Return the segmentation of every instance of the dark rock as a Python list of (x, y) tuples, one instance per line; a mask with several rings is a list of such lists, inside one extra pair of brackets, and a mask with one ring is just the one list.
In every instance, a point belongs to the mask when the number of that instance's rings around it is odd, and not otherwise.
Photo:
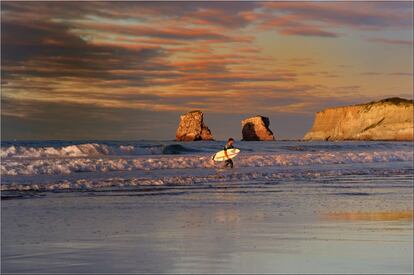
[(270, 123), (269, 118), (261, 116), (256, 116), (254, 117), (253, 117), (242, 120), (242, 140), (247, 141), (270, 141), (274, 140), (274, 136), (272, 131), (269, 128)]

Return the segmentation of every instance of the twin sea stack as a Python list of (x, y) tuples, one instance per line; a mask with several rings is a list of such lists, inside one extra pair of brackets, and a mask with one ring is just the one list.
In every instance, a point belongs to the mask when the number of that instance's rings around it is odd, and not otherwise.
[(329, 108), (317, 113), (312, 129), (304, 137), (305, 140), (389, 140), (404, 141), (413, 140), (413, 101), (399, 98), (389, 98), (380, 101), (357, 105), (333, 108)]
[[(185, 114), (180, 117), (180, 122), (178, 128), (176, 132), (176, 141), (188, 141), (209, 140), (213, 140), (213, 137), (209, 128), (204, 124), (203, 117), (203, 113), (197, 110), (196, 111), (192, 111)], [(269, 141), (274, 140), (274, 136), (272, 132), (269, 128), (270, 123), (269, 118), (261, 116), (256, 116), (242, 120), (242, 136), (244, 141)]]

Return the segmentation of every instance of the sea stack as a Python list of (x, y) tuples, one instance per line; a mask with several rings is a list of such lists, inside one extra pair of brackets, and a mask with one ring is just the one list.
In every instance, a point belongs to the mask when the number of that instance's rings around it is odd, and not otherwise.
[(180, 116), (180, 122), (178, 128), (176, 132), (176, 141), (188, 141), (209, 140), (213, 140), (213, 137), (209, 128), (204, 124), (203, 119), (203, 113), (198, 110), (194, 110), (196, 111), (191, 111), (185, 114)]
[(312, 129), (304, 136), (304, 140), (394, 140), (398, 141), (413, 140), (413, 100), (409, 100), (395, 97), (368, 103), (342, 107), (330, 108), (324, 110), (317, 113), (315, 119)]
[(268, 117), (258, 115), (256, 116), (244, 119), (241, 123), (242, 125), (242, 140), (247, 141), (270, 141), (274, 140), (273, 132), (269, 128), (270, 122)]

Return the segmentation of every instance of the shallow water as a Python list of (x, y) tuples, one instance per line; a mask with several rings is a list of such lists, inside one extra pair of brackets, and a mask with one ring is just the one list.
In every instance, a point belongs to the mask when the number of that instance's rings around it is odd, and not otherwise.
[[(221, 183), (208, 186), (175, 186), (149, 187), (145, 190), (54, 193), (35, 198), (2, 200), (2, 272), (145, 272), (202, 273), (276, 272), (325, 273), (337, 272), (368, 273), (409, 273), (413, 271), (412, 259), (413, 231), (412, 214), (412, 182), (410, 177), (400, 175), (381, 177), (347, 175), (335, 179), (322, 177), (305, 183), (293, 181), (274, 183), (253, 184), (233, 182)], [(360, 213), (361, 211), (381, 218), (349, 219), (337, 213)]]
[[(234, 273), (413, 273), (413, 168), (411, 143), (376, 143), (356, 142), (334, 143), (278, 142), (272, 143), (238, 143), (243, 151), (252, 150), (235, 160), (236, 170), (218, 171), (212, 163), (202, 162), (221, 142), (206, 143), (189, 143), (183, 145), (196, 151), (186, 151), (177, 155), (136, 155), (116, 153), (90, 156), (7, 156), (2, 159), (2, 272), (113, 272)], [(100, 158), (107, 162), (120, 159), (138, 163), (152, 159), (145, 167), (134, 166), (125, 170), (122, 165), (115, 169), (84, 171), (59, 169), (52, 173), (39, 173), (33, 168), (31, 174), (3, 175), (4, 169), (13, 169), (10, 163), (15, 162), (24, 167), (36, 161), (62, 161), (62, 165), (85, 159), (92, 161)]]

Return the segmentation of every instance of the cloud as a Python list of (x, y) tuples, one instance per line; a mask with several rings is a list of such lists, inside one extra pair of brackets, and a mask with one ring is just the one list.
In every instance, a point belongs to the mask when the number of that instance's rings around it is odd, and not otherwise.
[(48, 20), (42, 21), (19, 21), (11, 14), (6, 13), (2, 18), (2, 79), (8, 85), (1, 85), (5, 94), (26, 94), (30, 90), (33, 97), (41, 93), (44, 97), (46, 91), (53, 97), (60, 93), (61, 89), (69, 90), (68, 95), (77, 95), (69, 91), (80, 89), (88, 93), (98, 88), (103, 89), (110, 87), (129, 86), (139, 87), (152, 85), (154, 79), (171, 78), (177, 77), (162, 60), (168, 54), (160, 47), (149, 47), (129, 48), (107, 45), (95, 45), (87, 42), (71, 32), (69, 26), (65, 24)]
[[(184, 49), (191, 45), (194, 53), (210, 52), (202, 49), (216, 43), (247, 42), (252, 40), (247, 36), (229, 36), (222, 30), (209, 26), (195, 27), (191, 28), (167, 24), (170, 23), (142, 25), (135, 23), (131, 24), (121, 20), (106, 22), (105, 16), (112, 18), (119, 18), (112, 12), (129, 14), (130, 9), (150, 9), (152, 14), (158, 13), (163, 14), (169, 11), (174, 11), (169, 4), (160, 8), (156, 5), (152, 5), (138, 3), (109, 5), (109, 3), (83, 3), (79, 5), (73, 5), (65, 2), (60, 5), (53, 3), (46, 5), (42, 2), (25, 5), (17, 3), (2, 3), (3, 10), (2, 23), (2, 54), (3, 69), (2, 74), (5, 81), (20, 79), (24, 76), (50, 78), (64, 77), (93, 79), (97, 85), (102, 82), (95, 79), (104, 80), (106, 86), (111, 79), (113, 85), (149, 86), (155, 84), (164, 85), (178, 76), (180, 69), (170, 66), (167, 58), (176, 53), (191, 52)], [(247, 5), (226, 5), (222, 6), (229, 8), (235, 7), (239, 11), (243, 11)], [(200, 12), (200, 7), (193, 7), (182, 15)], [(214, 65), (214, 69), (224, 71), (225, 64)], [(197, 44), (192, 42), (209, 40), (211, 45)], [(175, 47), (181, 46), (181, 51)], [(210, 7), (220, 6), (215, 4)], [(109, 9), (108, 13), (103, 11)]]
[(112, 23), (99, 23), (87, 21), (80, 23), (76, 23), (74, 27), (89, 30), (122, 35), (129, 35), (141, 37), (152, 37), (164, 39), (181, 40), (211, 40), (228, 41), (232, 38), (209, 28), (201, 27), (194, 28), (161, 26), (163, 27), (154, 27), (136, 24), (137, 25), (128, 24), (120, 25), (116, 25)]
[[(63, 24), (48, 22), (17, 22), (6, 20), (2, 21), (2, 60), (6, 65), (15, 65), (21, 62), (38, 60), (47, 63), (42, 65), (51, 65), (62, 66), (62, 69), (85, 69), (99, 71), (104, 66), (114, 68), (123, 68), (131, 65), (135, 62), (129, 58), (132, 54), (141, 60), (141, 62), (163, 54), (161, 49), (157, 48), (123, 49), (119, 49), (111, 47), (91, 45), (69, 32), (68, 27)], [(53, 70), (53, 66), (37, 66), (45, 70), (49, 69)]]
[(302, 27), (300, 28), (297, 27), (293, 28), (285, 28), (280, 31), (280, 33), (288, 35), (297, 35), (308, 36), (327, 37), (338, 37), (338, 34), (331, 32), (312, 27)]
[(392, 72), (394, 73), (389, 73), (389, 75), (396, 76), (406, 76), (413, 77), (414, 75), (411, 71), (411, 73), (405, 72)]
[[(265, 2), (263, 5), (263, 18), (262, 27), (266, 29), (273, 28), (277, 29), (281, 33), (287, 35), (297, 35), (327, 37), (336, 37), (340, 35), (337, 31), (330, 31), (330, 29), (336, 29), (346, 27), (359, 30), (378, 30), (388, 28), (400, 28), (411, 29), (413, 24), (412, 11), (412, 7), (402, 4), (407, 9), (400, 9), (396, 12), (388, 9), (386, 5), (376, 5), (376, 3), (358, 2), (338, 2), (332, 3), (326, 2), (314, 3), (306, 2), (302, 3), (288, 2)], [(399, 6), (391, 5), (394, 9)]]
[(375, 76), (382, 75), (382, 73), (376, 72), (364, 72), (360, 73), (360, 75), (369, 76)]
[(392, 27), (411, 27), (412, 19), (412, 7), (404, 12), (398, 14), (371, 3), (357, 2), (330, 3), (328, 2), (312, 3), (308, 2), (299, 4), (290, 2), (270, 2), (263, 5), (267, 8), (272, 9), (281, 13), (285, 13), (296, 16), (297, 19), (329, 23), (333, 25), (344, 25), (359, 28), (375, 28), (391, 26)]
[(413, 44), (413, 40), (394, 39), (385, 38), (368, 38), (367, 40), (370, 42), (375, 42), (388, 44), (392, 45), (396, 45), (411, 46), (412, 48)]
[[(247, 42), (246, 37), (229, 35), (220, 28), (207, 26), (193, 28), (159, 25), (141, 25), (136, 22), (110, 21), (100, 17), (88, 16), (80, 18), (69, 12), (56, 11), (60, 18), (51, 15), (56, 9), (49, 10), (50, 17), (46, 16), (48, 9), (42, 5), (32, 4), (33, 8), (11, 5), (3, 17), (4, 37), (2, 48), (4, 59), (3, 74), (5, 82), (3, 86), (4, 94), (15, 99), (30, 96), (43, 102), (56, 102), (60, 101), (72, 104), (88, 103), (113, 108), (124, 106), (128, 108), (142, 108), (150, 110), (182, 110), (197, 102), (213, 101), (213, 97), (220, 97), (212, 93), (208, 96), (205, 91), (232, 89), (237, 83), (273, 82), (294, 81), (295, 74), (288, 72), (281, 72), (265, 70), (257, 71), (251, 68), (239, 69), (235, 66), (248, 64), (253, 61), (257, 64), (265, 63), (269, 60), (261, 56), (257, 48), (242, 45), (239, 53), (227, 54), (208, 51), (194, 51), (195, 55), (182, 58), (171, 58), (177, 54), (189, 54), (191, 51), (179, 50), (170, 46), (201, 48), (206, 47), (213, 47), (215, 43)], [(41, 11), (45, 12), (40, 19), (29, 11)], [(23, 20), (22, 12), (26, 15), (26, 20)], [(192, 92), (192, 97), (184, 95)], [(170, 93), (179, 99), (174, 100)]]

